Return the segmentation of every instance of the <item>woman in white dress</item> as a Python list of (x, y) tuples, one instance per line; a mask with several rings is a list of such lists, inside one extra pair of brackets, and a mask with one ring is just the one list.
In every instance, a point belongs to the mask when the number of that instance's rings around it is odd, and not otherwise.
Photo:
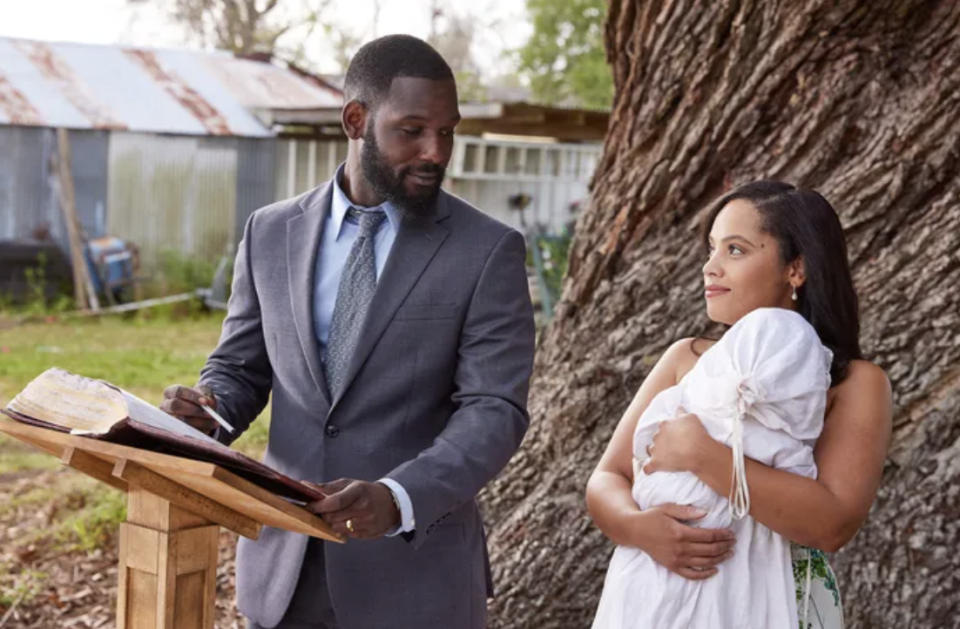
[[(822, 345), (814, 328), (796, 311), (778, 308), (759, 308), (742, 317), (696, 364), (677, 385), (660, 392), (641, 415), (633, 440), (634, 466), (633, 497), (642, 511), (676, 502), (707, 511), (697, 526), (711, 528), (729, 527), (736, 535), (739, 552), (727, 561), (715, 579), (690, 581), (665, 569), (638, 548), (618, 546), (611, 561), (594, 625), (595, 629), (687, 629), (693, 627), (732, 629), (739, 627), (797, 627), (798, 615), (789, 541), (749, 517), (749, 490), (743, 474), (745, 456), (773, 467), (812, 478), (817, 477), (812, 448), (822, 429), (833, 353)], [(733, 495), (722, 497), (691, 472), (643, 472), (641, 466), (661, 422), (672, 421), (682, 408), (697, 415), (711, 437), (732, 447)]]
[[(716, 201), (704, 214), (704, 242), (708, 257), (703, 268), (707, 314), (712, 320), (732, 326), (758, 308), (793, 309), (808, 321), (832, 356), (823, 429), (813, 450), (817, 478), (781, 469), (747, 457), (738, 477), (749, 491), (748, 513), (752, 520), (794, 544), (792, 568), (801, 627), (842, 628), (842, 611), (837, 583), (822, 553), (838, 551), (858, 531), (875, 499), (890, 438), (893, 405), (889, 382), (882, 370), (860, 357), (857, 301), (850, 274), (843, 234), (836, 212), (820, 194), (781, 183), (761, 181), (737, 188)], [(734, 555), (738, 538), (730, 526), (698, 526), (708, 512), (690, 505), (662, 504), (641, 510), (632, 494), (634, 482), (634, 437), (639, 419), (656, 395), (678, 384), (713, 343), (704, 339), (685, 339), (672, 344), (648, 376), (618, 426), (587, 487), (587, 505), (597, 526), (618, 546), (634, 549), (666, 570), (691, 581), (709, 580), (735, 565), (726, 563)], [(641, 473), (690, 472), (719, 496), (732, 496), (734, 474), (733, 453), (728, 445), (713, 438), (697, 414), (680, 412), (675, 419), (661, 423), (650, 439)], [(658, 595), (655, 590), (634, 594), (654, 604)], [(741, 627), (755, 627), (744, 618)]]

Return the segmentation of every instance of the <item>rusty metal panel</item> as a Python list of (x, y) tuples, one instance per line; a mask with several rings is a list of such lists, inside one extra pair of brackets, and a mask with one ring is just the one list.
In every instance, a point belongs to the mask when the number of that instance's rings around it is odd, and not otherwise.
[(166, 133), (177, 135), (205, 135), (209, 133), (195, 116), (169, 95), (162, 85), (154, 80), (120, 48), (94, 46), (72, 45), (68, 58), (78, 75), (95, 93), (108, 95), (109, 103), (131, 131), (143, 132)]
[(90, 127), (96, 129), (125, 129), (127, 125), (118, 119), (109, 106), (98, 98), (54, 49), (52, 45), (44, 42), (20, 40), (14, 43), (15, 47), (28, 58), (42, 77), (54, 85), (61, 95), (69, 101), (89, 122)]
[(247, 137), (273, 137), (275, 133), (257, 118), (258, 113), (275, 109), (339, 109), (342, 99), (338, 91), (317, 86), (289, 69), (270, 63), (237, 58), (225, 52), (156, 50), (128, 47), (42, 42), (0, 37), (0, 124), (57, 127), (76, 129), (106, 129), (175, 134)]
[[(15, 92), (14, 119), (3, 120), (4, 116), (0, 109), (0, 121), (18, 125), (41, 126), (56, 126), (73, 129), (91, 128), (91, 121), (61, 92), (59, 83), (45, 77), (33, 62), (29, 55), (22, 52), (24, 47), (19, 40), (15, 40), (0, 38), (0, 73), (4, 76), (10, 91)], [(22, 117), (26, 110), (30, 110), (26, 118)], [(7, 98), (8, 108), (12, 99)]]
[(222, 52), (202, 56), (193, 55), (193, 62), (203, 65), (205, 70), (216, 79), (215, 83), (222, 85), (244, 106), (252, 110), (287, 109), (333, 109), (338, 111), (343, 103), (342, 93), (333, 89), (325, 89), (302, 78), (293, 72), (269, 63), (262, 63), (238, 58)]
[(166, 93), (192, 114), (204, 127), (210, 134), (222, 136), (232, 135), (230, 127), (223, 115), (175, 72), (163, 68), (158, 60), (156, 52), (151, 51), (130, 49), (123, 51), (127, 56), (141, 67), (151, 79), (160, 85)]
[[(156, 54), (158, 60), (168, 72), (178, 75), (200, 97), (218, 111), (225, 120), (234, 136), (245, 137), (273, 137), (272, 131), (263, 125), (255, 116), (254, 107), (248, 105), (221, 80), (218, 75), (210, 70), (212, 64), (210, 59), (233, 58), (225, 53), (205, 53), (201, 55), (192, 51), (160, 51)], [(244, 68), (248, 63), (254, 66), (268, 65), (249, 61), (237, 60), (242, 62)]]
[(236, 139), (158, 136), (145, 134), (113, 132), (110, 141), (107, 233), (135, 242), (139, 246), (144, 269), (148, 272), (156, 271), (164, 251), (174, 251), (185, 256), (216, 260), (233, 241), (236, 229), (238, 149)]
[(2, 72), (0, 72), (0, 122), (6, 122), (13, 125), (25, 125), (38, 126), (43, 123), (40, 114), (34, 106), (29, 102), (21, 91), (14, 87)]

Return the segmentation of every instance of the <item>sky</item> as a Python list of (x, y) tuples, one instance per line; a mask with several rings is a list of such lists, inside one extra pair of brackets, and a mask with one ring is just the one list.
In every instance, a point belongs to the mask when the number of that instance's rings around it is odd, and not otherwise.
[[(196, 47), (176, 24), (172, 23), (160, 8), (164, 0), (149, 1), (133, 6), (126, 0), (0, 0), (0, 36), (53, 41), (66, 41), (99, 44), (129, 44), (147, 47), (166, 48)], [(503, 55), (503, 51), (520, 47), (532, 30), (526, 19), (523, 0), (442, 0), (444, 10), (471, 17), (481, 23), (474, 49), (474, 57), (484, 73), (491, 76), (509, 73), (513, 65)], [(431, 28), (431, 0), (331, 0), (330, 21), (366, 39), (398, 32), (426, 38)], [(317, 31), (306, 43), (308, 57), (319, 72), (330, 73), (338, 70), (322, 32)], [(293, 11), (315, 0), (282, 0), (284, 10)], [(379, 20), (374, 20), (376, 4), (381, 6)], [(304, 37), (295, 33), (289, 37)]]

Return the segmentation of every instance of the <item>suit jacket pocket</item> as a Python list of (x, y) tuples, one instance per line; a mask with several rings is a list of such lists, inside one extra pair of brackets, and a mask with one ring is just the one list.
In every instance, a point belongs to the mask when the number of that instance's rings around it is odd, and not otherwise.
[(456, 317), (459, 309), (458, 304), (408, 304), (400, 307), (394, 316), (394, 320), (428, 320), (451, 319)]

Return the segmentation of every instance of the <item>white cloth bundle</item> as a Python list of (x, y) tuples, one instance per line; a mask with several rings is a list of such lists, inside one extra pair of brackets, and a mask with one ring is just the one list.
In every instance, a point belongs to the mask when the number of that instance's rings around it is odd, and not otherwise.
[[(609, 567), (593, 629), (659, 629), (794, 628), (798, 624), (795, 585), (791, 566), (790, 543), (749, 516), (749, 493), (743, 473), (743, 456), (779, 469), (813, 478), (817, 475), (812, 448), (823, 427), (832, 353), (822, 345), (815, 330), (801, 315), (786, 309), (766, 308), (748, 313), (705, 353), (679, 384), (658, 394), (641, 416), (634, 437), (635, 474), (632, 495), (642, 510), (668, 503), (697, 506), (708, 514), (691, 525), (707, 528), (730, 527), (738, 536), (733, 556), (719, 566), (719, 574), (702, 581), (690, 581), (667, 570), (637, 548), (617, 547)], [(640, 468), (660, 422), (674, 420), (680, 407), (699, 417), (710, 436), (730, 446), (733, 452), (734, 495), (729, 498), (717, 494), (692, 473), (657, 472), (646, 476)]]

